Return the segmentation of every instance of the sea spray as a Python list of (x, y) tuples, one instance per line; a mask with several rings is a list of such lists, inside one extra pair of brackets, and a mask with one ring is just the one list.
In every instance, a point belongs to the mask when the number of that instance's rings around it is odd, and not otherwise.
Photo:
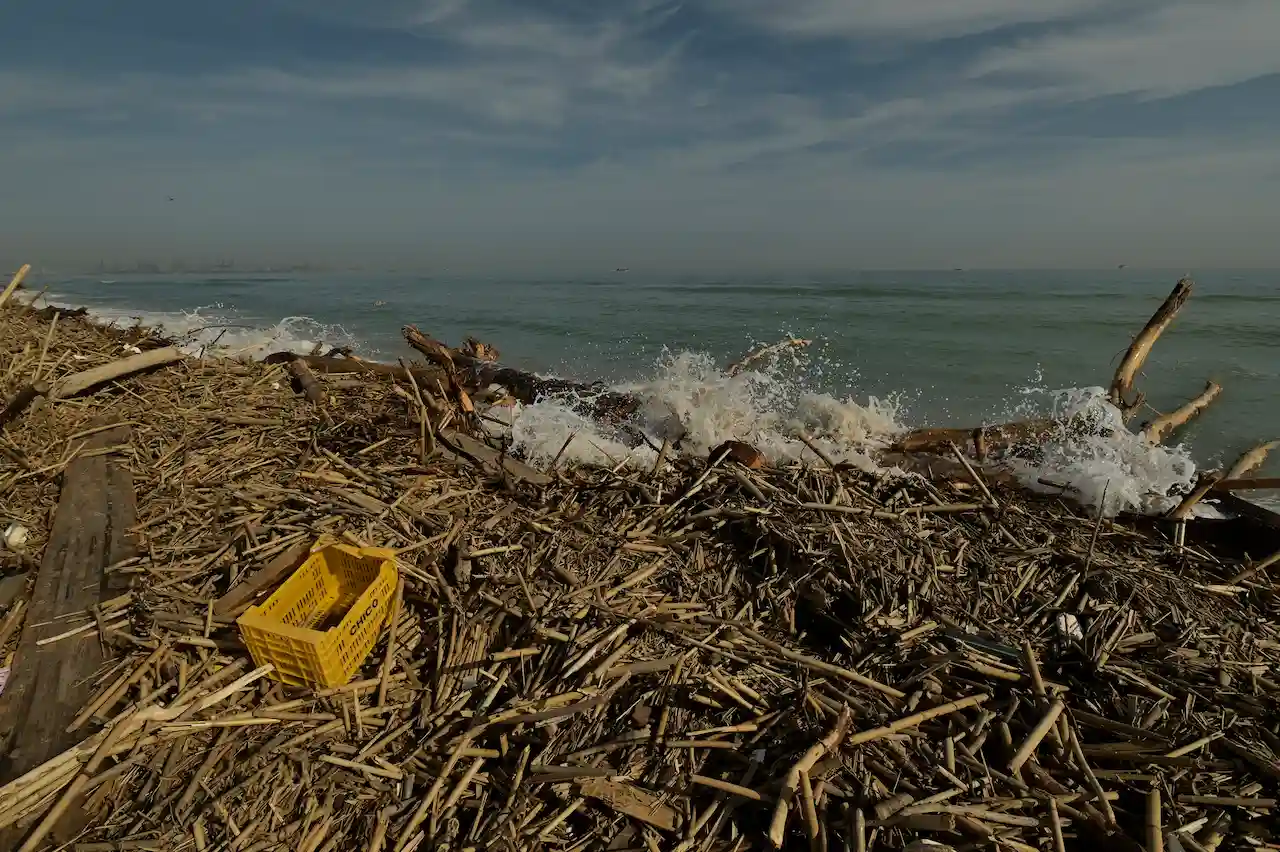
[[(650, 380), (617, 386), (616, 390), (641, 396), (647, 401), (642, 428), (653, 435), (673, 412), (686, 430), (680, 441), (681, 451), (704, 455), (726, 439), (750, 442), (774, 462), (817, 460), (799, 436), (806, 435), (832, 459), (870, 470), (876, 468), (871, 453), (886, 446), (901, 429), (894, 404), (873, 399), (865, 405), (808, 390), (803, 379), (776, 366), (728, 377), (707, 353), (665, 353)], [(515, 450), (537, 463), (547, 463), (569, 442), (562, 456), (567, 461), (598, 464), (645, 466), (657, 461), (651, 446), (627, 447), (607, 429), (575, 413), (572, 399), (552, 398), (511, 409), (508, 422)]]
[(1048, 414), (1064, 423), (1088, 423), (1089, 429), (1064, 427), (1042, 446), (1034, 461), (1014, 457), (1005, 461), (1024, 486), (1034, 491), (1053, 493), (1066, 489), (1067, 495), (1109, 517), (1123, 511), (1149, 513), (1165, 512), (1190, 488), (1198, 468), (1186, 447), (1153, 445), (1127, 427), (1118, 410), (1107, 401), (1106, 392), (1100, 386), (1052, 391)]
[[(239, 315), (220, 302), (187, 310), (170, 312), (142, 312), (96, 306), (88, 314), (94, 321), (120, 328), (141, 326), (170, 339), (188, 355), (261, 359), (275, 352), (286, 351), (309, 353), (316, 347), (350, 347), (358, 350), (366, 357), (376, 357), (379, 353), (372, 351), (340, 325), (323, 323), (306, 316), (288, 316), (267, 325)], [(55, 308), (75, 309), (51, 295), (45, 303)]]
[[(831, 460), (874, 472), (882, 470), (876, 458), (907, 430), (900, 399), (869, 398), (864, 402), (810, 390), (806, 373), (772, 366), (731, 377), (723, 373), (709, 355), (686, 352), (665, 354), (650, 380), (618, 386), (617, 390), (637, 394), (650, 401), (647, 412), (675, 412), (687, 430), (680, 444), (683, 451), (704, 455), (725, 440), (740, 440), (754, 445), (773, 463), (818, 461), (803, 435)], [(1027, 457), (1012, 455), (1003, 460), (1026, 488), (1043, 493), (1060, 493), (1109, 517), (1123, 511), (1153, 513), (1166, 511), (1191, 487), (1197, 467), (1185, 446), (1153, 446), (1128, 429), (1099, 387), (1051, 390), (1035, 386), (1023, 388), (1011, 400), (1006, 420), (1046, 415), (1063, 421), (1063, 427)], [(611, 430), (578, 414), (571, 399), (553, 398), (511, 408), (506, 420), (514, 450), (540, 465), (557, 457), (566, 462), (642, 468), (654, 464), (657, 455), (649, 445), (633, 447), (620, 442)], [(651, 430), (657, 422), (651, 418), (645, 425)], [(1215, 513), (1210, 505), (1201, 514)]]
[[(857, 370), (826, 356), (820, 345), (812, 353), (789, 354), (760, 368), (729, 377), (710, 354), (664, 351), (647, 379), (615, 385), (614, 390), (638, 394), (647, 401), (640, 424), (656, 447), (673, 411), (685, 428), (679, 450), (703, 455), (727, 439), (754, 444), (772, 463), (811, 463), (818, 461), (802, 435), (834, 461), (871, 471), (884, 471), (877, 460), (884, 449), (914, 425), (940, 425), (907, 423), (906, 400), (921, 398), (921, 391), (906, 389), (887, 398), (856, 399)], [(1099, 387), (1053, 389), (1044, 387), (1037, 372), (1028, 385), (1012, 389), (1006, 407), (987, 418), (992, 423), (1046, 416), (1091, 421), (1093, 430), (1062, 429), (1028, 458), (1012, 456), (1003, 460), (1027, 489), (1044, 493), (1060, 493), (1109, 517), (1123, 511), (1154, 513), (1166, 510), (1192, 485), (1198, 467), (1184, 446), (1152, 446), (1126, 427)], [(367, 357), (377, 355), (339, 325), (324, 324), (304, 316), (287, 317), (269, 325), (258, 325), (216, 303), (185, 312), (143, 313), (97, 308), (89, 316), (117, 326), (144, 325), (170, 336), (190, 355), (261, 358), (278, 351), (310, 352), (315, 346), (350, 346)], [(490, 412), (508, 434), (513, 450), (536, 464), (589, 464), (646, 469), (656, 462), (653, 447), (621, 440), (615, 429), (583, 417), (570, 398), (551, 398)], [(819, 389), (837, 385), (850, 386), (850, 394), (836, 396)], [(1202, 504), (1199, 514), (1214, 514), (1212, 505)]]

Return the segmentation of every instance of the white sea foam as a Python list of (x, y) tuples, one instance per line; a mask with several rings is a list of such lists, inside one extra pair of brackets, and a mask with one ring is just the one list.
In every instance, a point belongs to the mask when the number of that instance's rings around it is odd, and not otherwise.
[[(642, 428), (658, 442), (673, 412), (686, 430), (681, 442), (681, 451), (704, 454), (727, 439), (749, 442), (774, 461), (813, 461), (817, 458), (798, 436), (805, 434), (833, 460), (851, 463), (868, 470), (876, 468), (871, 453), (885, 446), (900, 429), (897, 407), (890, 401), (871, 399), (864, 404), (807, 390), (801, 382), (779, 370), (751, 371), (730, 378), (709, 355), (687, 352), (664, 355), (650, 379), (618, 386), (616, 390), (637, 394), (649, 402), (642, 414)], [(651, 466), (656, 460), (655, 450), (643, 444), (633, 449), (618, 441), (612, 430), (593, 422), (574, 410), (574, 399), (548, 399), (529, 405), (516, 405), (510, 412), (508, 421), (516, 450), (543, 464), (556, 457), (568, 441), (562, 457), (567, 461), (611, 465)]]
[[(1034, 462), (1015, 458), (1006, 461), (1024, 486), (1034, 491), (1055, 492), (1064, 484), (1074, 498), (1110, 517), (1122, 511), (1153, 513), (1168, 511), (1191, 486), (1198, 467), (1185, 446), (1154, 446), (1126, 427), (1118, 410), (1107, 402), (1105, 390), (1099, 387), (1069, 389), (1053, 392), (1049, 414), (1065, 421), (1085, 420), (1094, 428), (1085, 431), (1064, 429), (1043, 447), (1043, 453)], [(1213, 511), (1205, 506), (1204, 515)]]
[[(326, 348), (347, 346), (359, 349), (361, 343), (341, 326), (322, 323), (305, 316), (286, 317), (270, 325), (262, 325), (245, 318), (223, 305), (216, 303), (186, 311), (168, 312), (143, 312), (105, 307), (90, 307), (89, 316), (96, 321), (122, 328), (138, 325), (144, 326), (172, 339), (186, 354), (221, 357), (261, 359), (274, 352), (287, 351), (306, 354), (316, 347)], [(55, 296), (44, 302), (55, 307), (73, 307), (62, 303)]]
[[(808, 389), (804, 373), (771, 369), (728, 377), (709, 356), (691, 353), (664, 356), (650, 380), (618, 387), (651, 400), (644, 424), (651, 435), (659, 435), (669, 408), (687, 429), (681, 450), (702, 454), (730, 438), (752, 444), (774, 463), (818, 461), (815, 454), (799, 436), (805, 435), (831, 459), (871, 471), (880, 471), (876, 456), (912, 425), (904, 422), (900, 400), (839, 398)], [(1110, 517), (1124, 510), (1151, 513), (1168, 510), (1190, 486), (1196, 475), (1196, 463), (1185, 447), (1152, 446), (1127, 429), (1100, 387), (1052, 391), (1029, 386), (1012, 395), (1005, 419), (1050, 415), (1066, 420), (1084, 418), (1106, 436), (1065, 429), (1044, 445), (1034, 460), (1014, 458), (1005, 461), (1024, 486), (1045, 493), (1062, 493)], [(566, 462), (642, 467), (654, 464), (657, 456), (650, 446), (630, 447), (618, 441), (612, 431), (575, 412), (573, 399), (551, 399), (512, 408), (507, 419), (515, 449), (540, 464), (559, 456)], [(1201, 514), (1215, 514), (1214, 508), (1205, 505)]]

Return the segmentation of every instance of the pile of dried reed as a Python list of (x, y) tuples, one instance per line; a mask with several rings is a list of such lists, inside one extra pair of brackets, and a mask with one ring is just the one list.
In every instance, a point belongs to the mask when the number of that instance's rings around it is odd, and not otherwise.
[[(75, 850), (607, 850), (896, 849), (924, 840), (958, 848), (1065, 849), (1089, 841), (1110, 849), (1280, 848), (1274, 817), (1280, 772), (1280, 638), (1274, 585), (1260, 565), (1203, 546), (1174, 547), (1136, 525), (1092, 519), (1065, 503), (1006, 490), (960, 464), (953, 479), (873, 476), (836, 465), (753, 467), (729, 453), (673, 460), (659, 472), (590, 469), (533, 471), (474, 438), (482, 410), (443, 384), (424, 388), (415, 373), (316, 375), (292, 362), (268, 364), (186, 358), (78, 396), (38, 400), (0, 433), (0, 503), (31, 533), (23, 549), (0, 556), (7, 572), (36, 572), (59, 495), (59, 475), (104, 424), (127, 424), (129, 442), (102, 451), (131, 472), (136, 499), (133, 555), (108, 567), (114, 593), (90, 610), (24, 631), (43, 646), (95, 641), (110, 649), (88, 702), (69, 725), (84, 742), (0, 786), (0, 826), (19, 826), (30, 850), (65, 841)], [(319, 537), (397, 549), (403, 583), (389, 627), (355, 683), (324, 691), (284, 688), (251, 663), (234, 630), (234, 616)], [(36, 381), (50, 383), (167, 342), (11, 306), (0, 312), (0, 392), (8, 400)], [(12, 648), (27, 593), (20, 592), (0, 628)]]

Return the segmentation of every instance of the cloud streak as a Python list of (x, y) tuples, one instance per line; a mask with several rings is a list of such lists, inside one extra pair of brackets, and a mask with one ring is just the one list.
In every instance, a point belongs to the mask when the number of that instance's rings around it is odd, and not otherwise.
[[(1269, 106), (1280, 94), (1280, 56), (1268, 35), (1280, 30), (1280, 7), (1271, 0), (1138, 0), (1121, 8), (1095, 0), (903, 2), (884, 0), (794, 0), (784, 6), (750, 0), (501, 3), (490, 0), (272, 0), (252, 7), (228, 0), (228, 14), (272, 16), (251, 50), (227, 34), (198, 33), (202, 50), (174, 54), (177, 26), (120, 54), (58, 54), (0, 62), (0, 116), (24, 133), (0, 139), (0, 180), (34, 198), (21, 212), (0, 211), (0, 226), (21, 239), (52, 241), (59, 222), (92, 232), (100, 196), (113, 198), (113, 233), (135, 222), (138, 241), (150, 231), (190, 242), (242, 239), (269, 226), (295, 246), (359, 253), (392, 241), (403, 255), (435, 256), (414, 234), (427, 225), (457, 246), (497, 242), (514, 248), (534, 234), (563, 241), (588, 232), (615, 249), (626, 244), (670, 265), (689, 264), (689, 252), (664, 249), (705, 234), (708, 261), (748, 262), (743, 237), (775, 259), (831, 265), (908, 265), (969, 252), (987, 262), (1027, 263), (1057, 255), (1035, 223), (1105, 259), (1129, 216), (1152, 250), (1177, 233), (1179, 251), (1211, 256), (1222, 245), (1249, 264), (1270, 257), (1270, 239), (1242, 249), (1239, 226), (1225, 239), (1227, 211), (1280, 216), (1280, 120)], [(158, 229), (154, 205), (177, 184), (208, 202)], [(1177, 210), (1179, 198), (1191, 196), (1198, 213)], [(32, 20), (47, 32), (57, 20)]]
[(777, 3), (766, 0), (723, 0), (723, 9), (743, 15), (751, 24), (773, 31), (799, 37), (818, 38), (888, 38), (911, 42), (958, 37), (1025, 24), (1035, 24), (1070, 20), (1102, 8), (1102, 0), (1042, 0), (1032, 3), (1015, 0), (870, 0), (792, 0), (786, 3)]
[(974, 66), (974, 75), (1013, 75), (1046, 81), (1042, 88), (1056, 95), (1079, 99), (1131, 93), (1151, 98), (1171, 97), (1213, 87), (1232, 85), (1280, 72), (1280, 51), (1276, 50), (1276, 34), (1280, 32), (1280, 4), (1264, 0), (1219, 0), (1213, 3), (1189, 2), (1164, 4), (1119, 25), (1091, 25), (1070, 33), (1045, 35), (992, 51)]

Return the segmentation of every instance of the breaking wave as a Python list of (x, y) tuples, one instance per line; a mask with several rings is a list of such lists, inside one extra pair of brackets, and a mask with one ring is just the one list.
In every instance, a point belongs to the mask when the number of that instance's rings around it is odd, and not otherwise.
[[(676, 413), (686, 430), (681, 449), (703, 455), (726, 440), (744, 441), (758, 448), (771, 462), (819, 463), (818, 449), (826, 459), (872, 472), (902, 473), (892, 466), (883, 467), (877, 459), (896, 439), (916, 425), (905, 419), (907, 391), (893, 398), (837, 396), (811, 389), (802, 356), (790, 369), (775, 367), (730, 377), (707, 354), (684, 352), (665, 354), (649, 379), (616, 387), (651, 400), (644, 425), (650, 434), (660, 434), (669, 411)], [(1062, 493), (1110, 517), (1122, 511), (1153, 513), (1168, 510), (1193, 483), (1198, 468), (1187, 447), (1152, 446), (1126, 427), (1099, 387), (1058, 390), (1034, 387), (1018, 389), (1010, 398), (1007, 420), (1039, 416), (1090, 422), (1100, 434), (1083, 434), (1064, 428), (1029, 458), (1008, 458), (1004, 462), (1024, 487), (1042, 493)], [(611, 431), (579, 413), (578, 400), (562, 398), (512, 406), (506, 420), (515, 449), (540, 464), (555, 460), (613, 466), (652, 467), (658, 458), (652, 446), (632, 447), (620, 442)], [(1214, 514), (1212, 506), (1204, 505), (1203, 514)]]
[[(146, 312), (117, 308), (95, 307), (89, 309), (89, 317), (98, 322), (121, 328), (143, 326), (172, 339), (188, 355), (261, 359), (274, 352), (285, 351), (307, 353), (316, 348), (350, 347), (374, 356), (359, 340), (340, 325), (322, 323), (306, 316), (288, 316), (268, 325), (239, 315), (219, 302), (189, 310), (169, 312)], [(54, 307), (72, 309), (76, 306), (60, 303), (54, 294), (46, 303)]]
[[(581, 415), (580, 399), (554, 398), (495, 409), (491, 414), (508, 433), (514, 450), (537, 465), (581, 463), (640, 469), (654, 466), (664, 426), (673, 411), (685, 428), (679, 451), (704, 454), (728, 439), (751, 443), (773, 463), (817, 463), (814, 446), (828, 459), (873, 472), (902, 473), (878, 461), (881, 452), (912, 427), (937, 424), (909, 423), (907, 401), (920, 395), (909, 389), (889, 397), (857, 396), (857, 370), (831, 362), (818, 353), (788, 353), (764, 368), (729, 377), (709, 354), (685, 351), (664, 353), (646, 377), (613, 387), (648, 400), (640, 426), (653, 440), (636, 446), (620, 440), (615, 430)], [(1066, 419), (1083, 417), (1093, 422), (1104, 435), (1062, 432), (1031, 457), (1004, 461), (1025, 488), (1044, 493), (1062, 493), (1108, 517), (1123, 511), (1153, 513), (1168, 509), (1196, 478), (1197, 464), (1185, 446), (1151, 446), (1125, 427), (1099, 387), (1055, 389), (1036, 386), (1011, 388), (1006, 411), (989, 423), (1049, 415)], [(95, 320), (119, 326), (141, 325), (161, 329), (191, 355), (260, 358), (277, 351), (309, 352), (318, 347), (349, 346), (365, 355), (378, 356), (341, 326), (321, 323), (304, 316), (286, 317), (272, 324), (254, 324), (213, 305), (176, 313), (150, 313), (98, 308), (89, 313)], [(818, 387), (850, 386), (849, 395), (831, 395)], [(1201, 514), (1214, 514), (1212, 505), (1202, 503)]]

